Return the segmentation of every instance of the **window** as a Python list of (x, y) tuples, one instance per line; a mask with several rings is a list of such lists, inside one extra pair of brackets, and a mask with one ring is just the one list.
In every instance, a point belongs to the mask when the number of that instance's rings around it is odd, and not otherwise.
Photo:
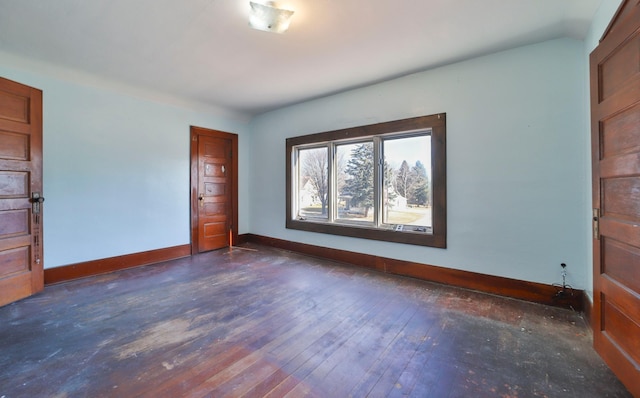
[(287, 160), (287, 228), (316, 232), (444, 248), (446, 244), (446, 114), (432, 115), (291, 138), (286, 140)]

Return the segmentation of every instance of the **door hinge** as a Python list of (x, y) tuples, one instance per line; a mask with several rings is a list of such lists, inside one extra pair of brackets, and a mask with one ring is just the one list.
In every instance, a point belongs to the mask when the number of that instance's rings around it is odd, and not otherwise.
[(192, 141), (197, 141), (197, 136), (195, 133), (192, 137)]
[(598, 208), (594, 208), (592, 214), (592, 223), (593, 235), (593, 239), (597, 240), (600, 239), (599, 228), (599, 226), (600, 212)]

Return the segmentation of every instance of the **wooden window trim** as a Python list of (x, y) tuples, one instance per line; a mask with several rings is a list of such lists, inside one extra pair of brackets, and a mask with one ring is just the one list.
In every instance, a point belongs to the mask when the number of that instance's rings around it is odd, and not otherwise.
[[(446, 113), (437, 114), (349, 128), (290, 138), (286, 139), (286, 228), (299, 230), (360, 238), (441, 248), (446, 248), (447, 226), (446, 201)], [(403, 132), (421, 129), (431, 129), (431, 159), (432, 177), (431, 184), (433, 195), (432, 212), (433, 234), (405, 232), (398, 232), (387, 230), (332, 223), (326, 223), (307, 220), (301, 221), (293, 218), (292, 181), (294, 174), (292, 159), (293, 147), (300, 145), (307, 145), (324, 142)]]

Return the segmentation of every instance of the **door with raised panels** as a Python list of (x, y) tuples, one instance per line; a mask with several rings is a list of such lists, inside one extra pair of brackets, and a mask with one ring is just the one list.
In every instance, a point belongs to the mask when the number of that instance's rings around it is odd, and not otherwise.
[(42, 231), (43, 216), (42, 171), (42, 91), (6, 79), (0, 78), (0, 305), (4, 305), (28, 296), (42, 290), (44, 285)]
[(594, 306), (593, 311), (594, 347), (614, 372), (634, 395), (640, 397), (640, 2), (636, 0), (626, 0), (621, 6), (599, 45), (590, 56), (591, 89), (593, 192)]
[(237, 149), (237, 135), (201, 128), (191, 127), (192, 143), (192, 252), (196, 253), (208, 251), (230, 246), (237, 233), (237, 215), (235, 210), (237, 206), (237, 163), (235, 153)]

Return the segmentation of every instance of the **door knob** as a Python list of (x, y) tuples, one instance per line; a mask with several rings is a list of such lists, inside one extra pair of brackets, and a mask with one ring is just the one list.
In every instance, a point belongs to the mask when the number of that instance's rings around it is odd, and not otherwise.
[(39, 214), (40, 212), (40, 204), (44, 202), (45, 199), (41, 195), (39, 192), (34, 192), (33, 191), (31, 200), (32, 206), (32, 213), (35, 214)]

